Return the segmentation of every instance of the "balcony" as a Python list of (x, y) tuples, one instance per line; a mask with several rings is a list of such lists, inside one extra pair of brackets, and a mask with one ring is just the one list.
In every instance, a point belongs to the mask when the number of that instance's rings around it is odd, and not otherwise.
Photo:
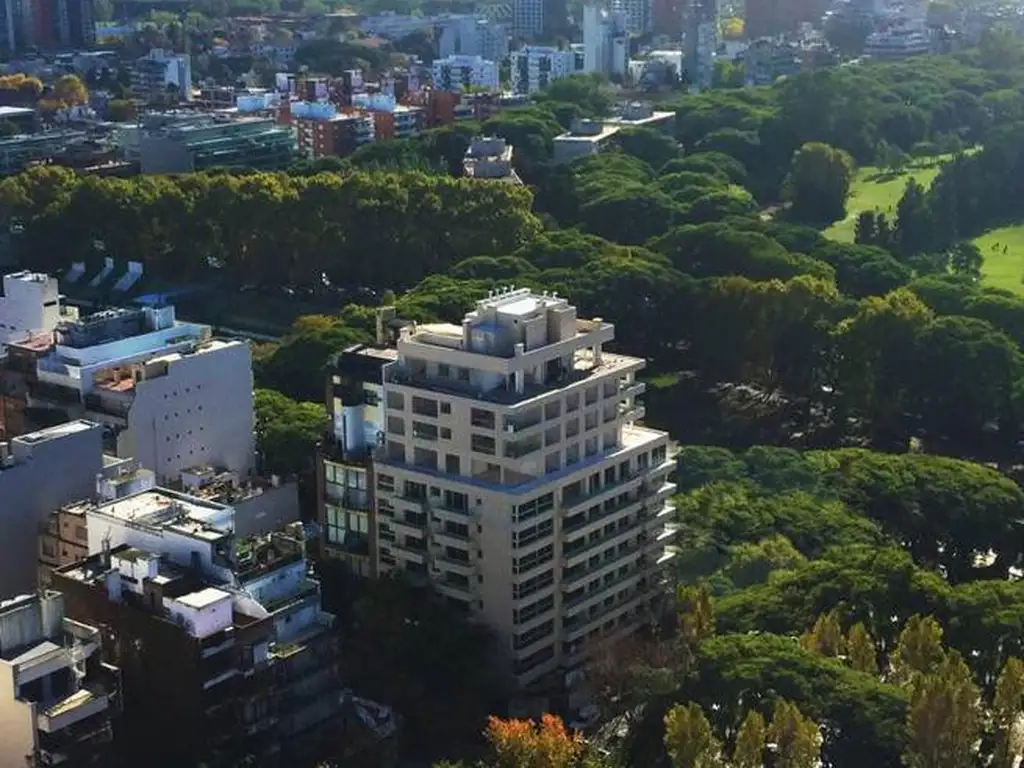
[(611, 620), (617, 619), (624, 614), (632, 610), (643, 600), (649, 596), (649, 590), (630, 594), (625, 600), (618, 601), (613, 605), (602, 609), (587, 617), (571, 623), (567, 626), (563, 625), (562, 641), (572, 643), (582, 638), (599, 625)]
[(37, 715), (37, 728), (46, 733), (55, 733), (102, 712), (107, 711), (110, 706), (111, 698), (109, 694), (103, 691), (84, 688), (49, 706)]
[(635, 519), (624, 527), (618, 527), (615, 532), (585, 544), (582, 548), (576, 549), (570, 552), (563, 551), (562, 565), (567, 568), (580, 564), (591, 556), (608, 548), (625, 542), (635, 534), (643, 529), (646, 523), (645, 519)]
[(624, 550), (615, 552), (614, 556), (592, 567), (584, 569), (574, 574), (567, 576), (563, 574), (561, 582), (564, 591), (574, 591), (595, 578), (599, 578), (623, 565), (628, 560), (636, 560), (635, 568), (645, 564), (637, 556), (655, 547), (659, 549), (664, 548), (652, 539), (647, 541), (636, 543)]
[(619, 398), (634, 398), (643, 395), (646, 391), (646, 384), (641, 382), (620, 382), (618, 392)]

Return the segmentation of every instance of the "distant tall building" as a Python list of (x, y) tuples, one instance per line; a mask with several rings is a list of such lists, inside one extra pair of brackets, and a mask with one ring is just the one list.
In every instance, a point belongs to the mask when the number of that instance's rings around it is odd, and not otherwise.
[(513, 10), (513, 32), (517, 39), (533, 40), (541, 36), (545, 30), (545, 0), (515, 0)]
[(683, 29), (684, 0), (653, 0), (652, 7), (652, 32), (656, 35), (663, 35), (675, 40), (681, 40)]
[(584, 6), (583, 14), (584, 71), (601, 73), (607, 75), (624, 75), (627, 68), (628, 56), (627, 21), (625, 14), (620, 11), (609, 12), (595, 5)]
[(819, 22), (830, 4), (824, 0), (747, 0), (745, 7), (745, 33), (750, 40), (765, 36), (773, 36), (794, 30), (802, 22)]
[(713, 75), (715, 50), (717, 50), (719, 17), (717, 0), (690, 0), (687, 9), (684, 42), (684, 77), (692, 88), (703, 89), (710, 87)]
[(87, 48), (95, 45), (95, 25), (92, 0), (34, 0), (43, 3), (50, 2), (54, 5), (53, 19), (56, 31), (56, 40), (62, 47)]
[(459, 16), (441, 26), (438, 41), (438, 56), (443, 59), (454, 55), (477, 56), (490, 61), (499, 62), (507, 57), (510, 47), (510, 31), (508, 25), (481, 18), (470, 16)]
[(644, 35), (652, 30), (652, 17), (653, 5), (652, 0), (613, 0), (612, 9), (624, 15), (627, 33), (634, 35)]
[(545, 46), (525, 46), (520, 50), (510, 54), (510, 73), (513, 91), (517, 93), (532, 93), (546, 87), (555, 80), (572, 74), (578, 70), (576, 53), (569, 51), (564, 51)]

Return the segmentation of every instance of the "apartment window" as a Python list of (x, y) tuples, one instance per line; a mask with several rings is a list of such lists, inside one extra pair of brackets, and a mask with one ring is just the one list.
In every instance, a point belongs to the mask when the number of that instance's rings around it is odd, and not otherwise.
[(469, 527), (468, 525), (451, 521), (445, 521), (443, 531), (447, 535), (467, 539), (469, 538)]
[(390, 410), (404, 410), (404, 395), (398, 392), (388, 391), (386, 395), (386, 407)]
[(547, 403), (544, 407), (544, 415), (546, 420), (554, 419), (560, 416), (561, 412), (561, 404), (558, 400)]
[(375, 389), (365, 388), (363, 390), (363, 404), (372, 407), (379, 406), (380, 402), (379, 394)]
[(470, 585), (469, 577), (464, 575), (449, 571), (445, 572), (444, 582), (448, 585), (461, 589), (468, 590)]
[(554, 628), (554, 624), (553, 620), (548, 620), (527, 632), (516, 635), (513, 644), (516, 650), (528, 647), (545, 638), (553, 634)]
[(444, 506), (449, 509), (464, 511), (468, 511), (468, 495), (456, 491), (444, 490)]
[(598, 386), (591, 386), (586, 389), (584, 393), (584, 403), (588, 406), (595, 404), (598, 399)]
[(529, 554), (519, 558), (513, 558), (513, 573), (518, 574), (524, 574), (539, 566), (551, 561), (553, 558), (553, 546), (549, 544)]
[(492, 437), (474, 434), (471, 436), (471, 451), (489, 455), (496, 455), (496, 440)]
[(408, 549), (416, 551), (426, 551), (425, 539), (408, 535), (404, 537), (403, 546)]
[(530, 501), (515, 507), (514, 522), (524, 522), (534, 517), (544, 514), (552, 509), (554, 505), (554, 497), (553, 493), (548, 493)]
[(553, 644), (543, 648), (524, 659), (515, 663), (514, 668), (515, 674), (520, 675), (526, 674), (554, 658), (555, 653)]
[(438, 377), (441, 378), (447, 379), (451, 377), (451, 370), (449, 364), (439, 363), (437, 367)]
[(459, 367), (457, 371), (457, 376), (459, 381), (467, 382), (470, 381), (470, 372), (469, 368)]
[(382, 491), (389, 492), (394, 492), (394, 477), (386, 474), (381, 474), (377, 476), (377, 488)]
[(426, 484), (412, 481), (406, 480), (404, 484), (404, 491), (403, 495), (407, 498), (412, 499), (420, 499), (425, 500), (427, 497), (427, 489)]
[(568, 466), (579, 462), (580, 458), (580, 449), (578, 443), (574, 443), (566, 448), (566, 465)]
[(520, 531), (513, 531), (512, 536), (512, 547), (515, 548), (525, 547), (540, 540), (550, 537), (553, 532), (553, 521), (549, 519)]
[(412, 409), (415, 414), (435, 418), (438, 416), (438, 402), (433, 400), (417, 396), (413, 396), (412, 401)]
[(450, 546), (445, 546), (445, 556), (446, 558), (455, 562), (465, 563), (469, 563), (470, 559), (469, 552), (461, 548)]
[(443, 401), (440, 404), (440, 413), (443, 415), (451, 415), (451, 403)]
[(425, 512), (421, 511), (406, 509), (403, 514), (403, 519), (406, 524), (421, 527), (425, 526), (427, 522), (427, 517)]
[(577, 393), (566, 396), (566, 413), (570, 413), (579, 409), (580, 402), (578, 393)]
[(457, 475), (460, 474), (461, 464), (459, 456), (452, 454), (446, 454), (445, 459), (445, 472), (448, 474), (453, 474)]
[(442, 427), (440, 430), (440, 435), (441, 439), (446, 440), (451, 440), (452, 436), (451, 428)]
[(512, 590), (514, 599), (523, 599), (535, 593), (552, 585), (554, 581), (554, 575), (553, 570), (549, 569), (544, 572), (531, 577), (521, 582), (513, 585)]
[(351, 511), (328, 505), (325, 510), (327, 526), (327, 538), (328, 542), (344, 547), (346, 550), (366, 554), (369, 550), (368, 534), (369, 530), (369, 516), (363, 512)]
[(398, 417), (390, 416), (387, 419), (387, 431), (392, 434), (401, 436), (405, 434), (405, 424), (404, 419)]
[(482, 409), (471, 408), (471, 422), (472, 426), (487, 429), (494, 430), (496, 421), (494, 412)]
[(436, 441), (438, 438), (438, 428), (436, 425), (417, 421), (412, 422), (412, 433), (415, 438), (430, 441)]
[(554, 605), (554, 599), (552, 595), (548, 595), (520, 609), (513, 609), (513, 624), (520, 624), (525, 623), (551, 610)]

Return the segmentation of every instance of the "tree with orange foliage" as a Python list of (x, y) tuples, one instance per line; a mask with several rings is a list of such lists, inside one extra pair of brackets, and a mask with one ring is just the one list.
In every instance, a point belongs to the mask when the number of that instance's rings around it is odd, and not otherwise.
[(570, 732), (559, 717), (545, 713), (538, 724), (531, 720), (504, 719), (493, 716), (489, 718), (485, 735), (494, 753), (494, 768), (573, 768), (583, 755), (584, 743), (581, 734)]

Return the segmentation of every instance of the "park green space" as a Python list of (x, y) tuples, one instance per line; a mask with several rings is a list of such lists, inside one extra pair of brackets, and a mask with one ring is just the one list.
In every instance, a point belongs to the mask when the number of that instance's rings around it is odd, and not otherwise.
[(982, 274), (986, 285), (1011, 291), (1024, 296), (1024, 224), (1003, 227), (991, 230), (973, 240), (983, 255)]
[(925, 188), (929, 187), (945, 161), (949, 159), (951, 155), (941, 155), (935, 157), (912, 160), (904, 170), (895, 172), (875, 166), (863, 166), (858, 171), (846, 205), (847, 217), (834, 223), (824, 231), (826, 237), (843, 242), (853, 242), (856, 219), (859, 213), (868, 210), (878, 210), (891, 219), (895, 214), (896, 206), (910, 178), (914, 178)]

